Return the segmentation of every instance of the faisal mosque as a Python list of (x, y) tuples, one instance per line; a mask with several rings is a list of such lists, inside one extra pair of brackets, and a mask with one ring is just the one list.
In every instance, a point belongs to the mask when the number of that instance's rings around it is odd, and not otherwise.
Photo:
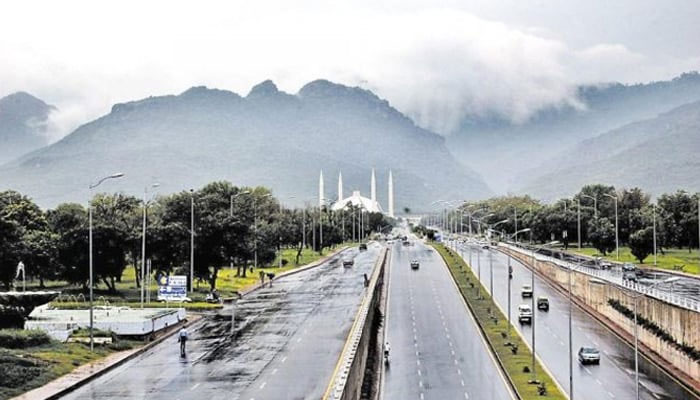
[[(389, 171), (388, 186), (388, 203), (386, 211), (382, 208), (377, 199), (375, 170), (372, 168), (370, 184), (370, 198), (362, 196), (360, 191), (355, 189), (349, 197), (343, 197), (343, 191), (342, 172), (339, 173), (338, 178), (337, 201), (330, 205), (332, 211), (336, 211), (341, 210), (349, 206), (358, 207), (369, 212), (378, 212), (386, 214), (390, 217), (394, 218), (394, 195), (392, 170)], [(321, 170), (319, 178), (319, 206), (323, 206), (327, 201), (325, 197), (323, 172)]]

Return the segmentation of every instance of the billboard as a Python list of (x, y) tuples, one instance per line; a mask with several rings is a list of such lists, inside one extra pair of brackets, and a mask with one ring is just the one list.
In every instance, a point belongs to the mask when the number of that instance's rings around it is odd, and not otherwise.
[(184, 275), (179, 275), (167, 276), (163, 275), (158, 278), (158, 301), (172, 301), (176, 302), (185, 300), (187, 296), (187, 277)]

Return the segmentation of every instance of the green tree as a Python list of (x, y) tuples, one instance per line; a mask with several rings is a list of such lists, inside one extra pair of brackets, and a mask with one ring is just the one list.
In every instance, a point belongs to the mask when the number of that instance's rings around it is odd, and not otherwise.
[(645, 258), (650, 254), (653, 253), (653, 230), (650, 226), (637, 231), (630, 235), (629, 242), (630, 252), (638, 259), (640, 263), (643, 263)]
[(615, 249), (615, 228), (608, 218), (603, 217), (603, 218), (594, 219), (589, 222), (588, 231), (588, 236), (590, 241), (594, 248), (595, 248), (604, 255)]

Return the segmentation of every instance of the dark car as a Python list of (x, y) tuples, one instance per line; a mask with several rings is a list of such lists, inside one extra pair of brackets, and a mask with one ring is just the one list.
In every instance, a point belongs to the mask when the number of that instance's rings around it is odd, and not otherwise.
[(634, 271), (624, 271), (622, 277), (624, 281), (628, 281), (637, 282), (637, 273)]
[(537, 298), (537, 309), (539, 310), (548, 311), (549, 309), (549, 301), (547, 297), (545, 297), (541, 296)]
[(343, 260), (343, 266), (347, 268), (352, 267), (354, 264), (354, 260), (352, 259), (347, 259)]
[(599, 350), (594, 347), (589, 347), (583, 346), (585, 347), (581, 347), (578, 353), (578, 358), (580, 363), (585, 365), (586, 364), (600, 364), (600, 354)]
[(367, 250), (367, 245), (364, 243), (363, 243), (359, 245), (359, 250), (362, 251)]
[(419, 262), (416, 260), (412, 260), (410, 264), (411, 268), (414, 269), (419, 269)]

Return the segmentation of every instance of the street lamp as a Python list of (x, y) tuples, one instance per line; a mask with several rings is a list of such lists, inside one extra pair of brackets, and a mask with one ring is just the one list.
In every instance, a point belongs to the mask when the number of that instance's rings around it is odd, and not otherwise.
[[(144, 306), (145, 284), (146, 254), (146, 236), (147, 214), (147, 210), (149, 202), (147, 198), (148, 194), (148, 185), (144, 190), (143, 207), (142, 242), (142, 257), (141, 259), (142, 263), (140, 276), (141, 280), (141, 291), (140, 295), (141, 299), (141, 308), (145, 307)], [(158, 183), (154, 183), (149, 186), (152, 188), (156, 188), (161, 185)]]
[(597, 197), (592, 196), (584, 194), (580, 194), (581, 197), (593, 199), (594, 203), (594, 219), (598, 220), (597, 219), (598, 217), (597, 204)]
[(193, 293), (194, 269), (194, 236), (195, 238), (194, 229), (195, 231), (194, 224), (194, 189), (190, 189), (191, 209), (191, 216), (190, 239), (190, 293)]
[[(93, 328), (94, 324), (93, 309), (93, 238), (93, 214), (91, 200), (91, 198), (88, 203), (89, 223), (89, 308), (89, 316), (90, 322), (89, 326), (90, 336), (90, 347), (91, 351), (94, 350), (94, 345)], [(108, 179), (114, 179), (123, 177), (124, 173), (116, 173), (102, 178), (93, 184), (89, 185), (90, 195), (92, 198), (92, 190)]]
[[(490, 295), (493, 296), (493, 255), (492, 250), (491, 252), (489, 248), (489, 258), (490, 280)], [(509, 219), (505, 219), (492, 224), (490, 224), (488, 230), (493, 233), (495, 227), (496, 227), (501, 224), (505, 223), (509, 221)]]
[(614, 200), (615, 214), (615, 226), (616, 234), (615, 232), (616, 248), (616, 259), (619, 260), (619, 236), (618, 215), (618, 197), (606, 193), (604, 196), (612, 198)]
[[(258, 240), (257, 229), (257, 200), (259, 200), (255, 197), (253, 198), (254, 202), (254, 266), (257, 270), (258, 265), (257, 244)], [(260, 195), (260, 199), (263, 199), (271, 197), (271, 193), (266, 193), (265, 195), (261, 196)]]
[[(247, 195), (251, 193), (249, 190), (246, 190), (230, 196), (230, 215), (231, 219), (233, 217), (234, 199), (242, 195)], [(234, 267), (233, 262), (233, 257), (231, 257), (230, 262), (230, 268), (232, 271)]]
[[(510, 276), (512, 268), (511, 263), (511, 258), (510, 252), (507, 252), (508, 262), (508, 266), (507, 289), (507, 304), (508, 312), (507, 310), (508, 318), (508, 338), (510, 338), (511, 322), (511, 276)], [(517, 235), (520, 233), (529, 232), (531, 228), (527, 228), (520, 230), (513, 233), (512, 237), (514, 237), (517, 245)], [(533, 312), (534, 315), (534, 309)]]
[[(278, 230), (279, 228), (278, 237), (278, 267), (282, 269), (282, 248), (281, 250), (282, 242), (282, 236), (281, 238), (282, 232), (282, 202), (280, 198), (279, 204), (280, 224)], [(296, 197), (294, 196), (289, 196), (288, 199), (293, 199)]]
[(532, 312), (532, 361), (533, 383), (537, 383), (536, 366), (536, 340), (535, 301), (535, 277), (536, 261), (535, 254), (539, 251), (547, 247), (558, 244), (558, 241), (553, 241), (542, 245), (537, 248), (533, 249), (532, 254), (531, 284), (532, 294), (531, 302)]

